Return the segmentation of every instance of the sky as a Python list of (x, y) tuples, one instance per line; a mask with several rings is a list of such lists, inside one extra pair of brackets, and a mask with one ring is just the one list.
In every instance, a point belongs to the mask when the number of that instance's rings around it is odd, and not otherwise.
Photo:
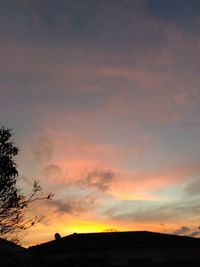
[(42, 221), (31, 229), (22, 242), (26, 246), (52, 240), (56, 231), (62, 236), (76, 232), (126, 231), (145, 230), (196, 236), (200, 236), (200, 94), (200, 52), (200, 4), (199, 0), (29, 0), (0, 0), (0, 124), (13, 129), (15, 142), (21, 150), (17, 158), (21, 189), (28, 195), (34, 180), (40, 181), (44, 194), (51, 192), (55, 194), (52, 200), (35, 202), (30, 208), (31, 215), (44, 216)]

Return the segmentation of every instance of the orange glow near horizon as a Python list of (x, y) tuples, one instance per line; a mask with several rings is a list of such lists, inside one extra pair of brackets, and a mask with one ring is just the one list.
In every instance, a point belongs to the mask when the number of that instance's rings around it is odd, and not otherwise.
[[(191, 224), (195, 225), (192, 220), (188, 219), (188, 221), (170, 222), (158, 222), (160, 223), (154, 222), (122, 222), (111, 221), (109, 222), (97, 222), (89, 220), (80, 220), (72, 219), (65, 223), (55, 223), (51, 225), (53, 226), (48, 226), (48, 231), (46, 231), (46, 225), (40, 223), (29, 232), (29, 233), (21, 242), (22, 246), (26, 247), (38, 244), (49, 241), (54, 239), (54, 235), (58, 232), (62, 237), (75, 233), (93, 233), (111, 231), (117, 231), (121, 232), (126, 231), (150, 231), (154, 232), (167, 233), (169, 234), (180, 228), (185, 224)], [(197, 230), (197, 223), (196, 228)]]

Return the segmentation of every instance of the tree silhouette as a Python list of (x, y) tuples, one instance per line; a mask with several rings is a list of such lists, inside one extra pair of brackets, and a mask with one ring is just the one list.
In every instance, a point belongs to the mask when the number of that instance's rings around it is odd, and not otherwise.
[(14, 162), (14, 157), (18, 154), (19, 150), (15, 145), (12, 139), (12, 130), (2, 127), (0, 129), (0, 236), (4, 238), (12, 240), (14, 238), (17, 242), (17, 235), (19, 231), (24, 230), (33, 226), (37, 222), (41, 220), (36, 217), (27, 219), (25, 215), (29, 206), (33, 201), (41, 199), (50, 199), (54, 194), (50, 194), (44, 197), (38, 197), (37, 193), (41, 191), (40, 185), (35, 181), (33, 185), (32, 191), (29, 197), (26, 197), (17, 186), (18, 176), (17, 166), (15, 160)]

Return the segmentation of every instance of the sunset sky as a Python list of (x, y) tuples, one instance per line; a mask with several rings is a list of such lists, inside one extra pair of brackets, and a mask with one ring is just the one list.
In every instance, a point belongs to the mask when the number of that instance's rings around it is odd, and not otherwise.
[(76, 232), (94, 232), (108, 229), (127, 230), (147, 230), (196, 236), (200, 235), (200, 47), (200, 0), (195, 0), (0, 0), (0, 124), (13, 128), (16, 144), (21, 148), (17, 160), (21, 186), (24, 192), (28, 194), (35, 179), (41, 183), (44, 193), (52, 191), (55, 195), (51, 201), (41, 201), (33, 204), (30, 211), (34, 215), (45, 216), (41, 223), (31, 229), (22, 241), (25, 246), (51, 240), (57, 231), (63, 236)]

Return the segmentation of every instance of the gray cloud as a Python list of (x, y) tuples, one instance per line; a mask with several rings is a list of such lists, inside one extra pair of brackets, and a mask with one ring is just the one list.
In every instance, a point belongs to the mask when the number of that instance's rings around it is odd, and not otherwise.
[(196, 179), (192, 181), (185, 187), (186, 194), (187, 193), (191, 195), (196, 195), (200, 193), (200, 179)]
[(137, 222), (150, 221), (156, 221), (154, 220), (163, 221), (168, 221), (172, 216), (172, 215), (171, 211), (167, 210), (168, 209), (164, 210), (162, 208), (158, 207), (151, 207), (147, 208), (136, 209), (135, 211), (125, 213), (117, 211), (117, 213), (112, 214), (112, 211), (111, 213), (111, 217), (115, 219), (126, 221), (133, 221)]
[(200, 212), (200, 206), (199, 201), (195, 200), (194, 201), (190, 200), (186, 201), (174, 202), (170, 203), (162, 204), (156, 202), (144, 201), (123, 201), (122, 204), (109, 209), (104, 214), (110, 218), (125, 221), (142, 222), (147, 221), (145, 222), (163, 221), (161, 222), (172, 221), (181, 219), (185, 219), (188, 216), (198, 216)]
[(91, 196), (85, 196), (77, 199), (61, 200), (62, 199), (57, 200), (53, 200), (47, 203), (51, 208), (55, 208), (58, 213), (61, 214), (65, 214), (65, 213), (78, 215), (78, 214), (86, 212), (94, 208), (96, 204), (96, 203), (95, 199)]
[(53, 146), (52, 140), (47, 136), (43, 136), (38, 139), (36, 144), (33, 149), (33, 153), (36, 160), (40, 162), (41, 161), (47, 161), (51, 159), (53, 154), (54, 149)]
[(91, 189), (95, 189), (99, 191), (107, 191), (111, 186), (115, 179), (115, 175), (117, 175), (111, 170), (95, 170), (84, 172), (81, 179), (73, 181), (67, 180), (67, 176), (65, 172), (56, 164), (49, 164), (44, 167), (44, 169), (43, 174), (45, 179), (46, 179), (51, 182), (55, 182), (55, 184), (59, 184), (64, 185), (68, 184), (70, 186), (74, 186), (80, 190), (89, 188)]
[(46, 179), (51, 182), (55, 182), (58, 183), (64, 181), (64, 179), (63, 175), (62, 170), (58, 165), (54, 164), (51, 164), (47, 165), (44, 169), (44, 175), (45, 179)]
[(190, 230), (190, 228), (185, 226), (183, 226), (177, 230), (172, 233), (175, 235), (181, 235), (189, 232)]
[(200, 235), (200, 231), (193, 231), (193, 232), (189, 234), (189, 236), (194, 237), (199, 237)]
[(113, 182), (115, 177), (115, 173), (110, 170), (105, 171), (103, 170), (94, 170), (96, 171), (91, 171), (86, 174), (84, 179), (83, 179), (77, 182), (81, 186), (93, 188), (100, 191), (107, 191)]

